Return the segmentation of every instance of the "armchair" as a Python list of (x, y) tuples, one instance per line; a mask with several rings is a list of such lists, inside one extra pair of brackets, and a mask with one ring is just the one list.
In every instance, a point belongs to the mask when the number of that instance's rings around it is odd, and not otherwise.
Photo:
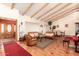
[(37, 39), (36, 38), (29, 35), (25, 35), (25, 39), (27, 46), (32, 46), (37, 44)]

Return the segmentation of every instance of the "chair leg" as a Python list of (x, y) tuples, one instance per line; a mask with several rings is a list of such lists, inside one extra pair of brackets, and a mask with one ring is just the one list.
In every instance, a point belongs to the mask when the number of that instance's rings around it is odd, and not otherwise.
[(68, 41), (68, 49), (69, 47), (70, 41)]
[(64, 46), (64, 40), (63, 42), (63, 48)]
[(69, 47), (70, 41), (63, 41), (63, 46), (64, 48), (64, 44), (67, 43), (68, 49)]
[(79, 53), (79, 51), (76, 49), (78, 49), (77, 44), (78, 46), (78, 42), (76, 40), (75, 42), (75, 52)]

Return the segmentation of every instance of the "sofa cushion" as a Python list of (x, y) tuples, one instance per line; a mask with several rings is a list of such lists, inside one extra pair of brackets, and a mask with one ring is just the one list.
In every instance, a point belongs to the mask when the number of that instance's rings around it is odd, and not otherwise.
[(32, 33), (28, 34), (32, 37), (35, 37), (34, 33)]
[(34, 33), (35, 37), (38, 37), (39, 34), (38, 33)]
[(28, 34), (33, 37), (38, 37), (39, 33), (37, 32), (29, 32)]
[(34, 37), (32, 40), (36, 40)]
[(47, 33), (46, 36), (50, 36), (50, 37), (54, 35), (53, 33)]
[(50, 32), (49, 32), (45, 33), (46, 36), (51, 36), (49, 37), (54, 36), (54, 33)]

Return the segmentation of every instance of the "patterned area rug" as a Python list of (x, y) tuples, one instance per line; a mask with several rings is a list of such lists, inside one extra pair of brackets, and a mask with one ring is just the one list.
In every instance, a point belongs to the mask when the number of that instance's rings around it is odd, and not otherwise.
[(53, 40), (51, 39), (42, 39), (42, 40), (38, 42), (36, 46), (40, 48), (44, 48), (48, 47), (52, 42), (53, 44)]

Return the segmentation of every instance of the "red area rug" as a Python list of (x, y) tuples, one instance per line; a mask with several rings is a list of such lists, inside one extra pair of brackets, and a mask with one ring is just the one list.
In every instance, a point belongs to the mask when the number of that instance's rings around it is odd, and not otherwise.
[(15, 42), (10, 42), (2, 44), (4, 45), (4, 47), (5, 55), (8, 56), (32, 56), (32, 55), (19, 45)]

